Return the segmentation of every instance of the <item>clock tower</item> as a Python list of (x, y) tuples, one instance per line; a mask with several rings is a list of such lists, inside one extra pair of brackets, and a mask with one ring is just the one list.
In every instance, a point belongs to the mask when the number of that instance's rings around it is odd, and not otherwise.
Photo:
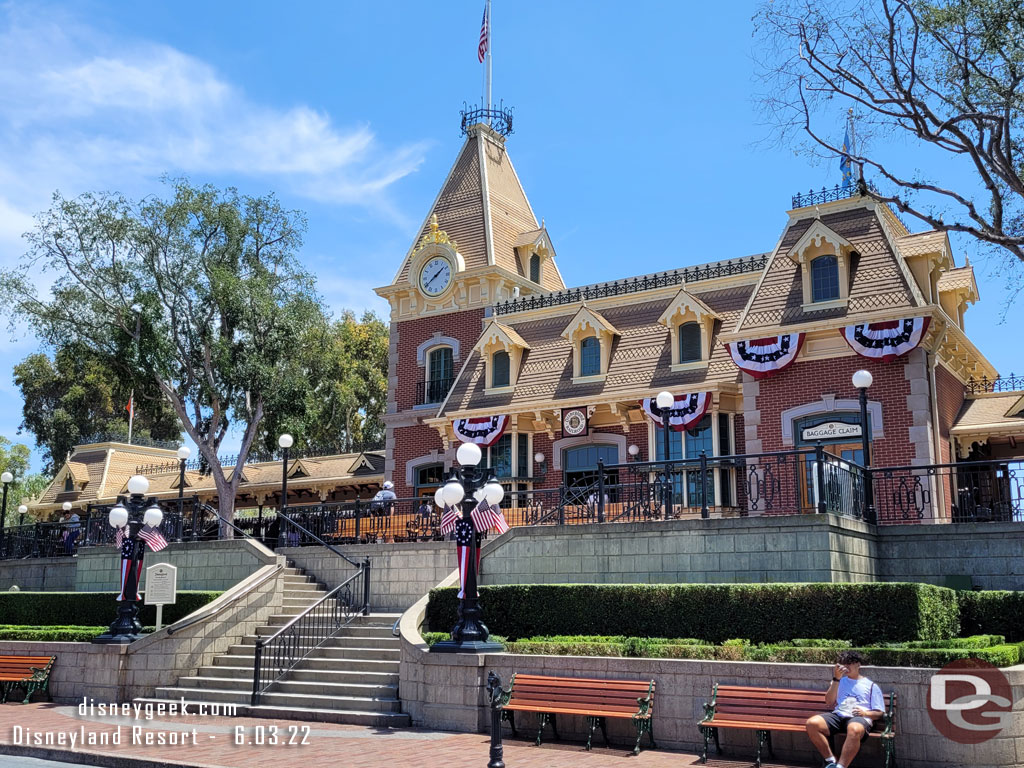
[(490, 306), (516, 297), (565, 289), (548, 233), (533, 212), (507, 151), (506, 140), (511, 131), (511, 113), (504, 110), (478, 110), (462, 113), (464, 141), (456, 159), (390, 285), (375, 290), (390, 303), (389, 391), (385, 418), (387, 458), (385, 476), (393, 482), (399, 498), (431, 494), (446, 470), (451, 468), (453, 449), (445, 446), (437, 430), (422, 423), (438, 413), (459, 370), (465, 364), (479, 338)]

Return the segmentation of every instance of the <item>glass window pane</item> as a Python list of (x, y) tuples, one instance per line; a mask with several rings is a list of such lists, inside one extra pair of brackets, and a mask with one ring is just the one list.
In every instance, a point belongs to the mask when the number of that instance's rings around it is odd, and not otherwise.
[(510, 380), (510, 357), (508, 353), (504, 351), (498, 351), (493, 354), (492, 359), (493, 370), (492, 377), (492, 386), (497, 387), (509, 386)]
[(530, 276), (530, 280), (536, 283), (540, 283), (540, 259), (537, 254), (533, 254), (530, 259), (529, 266)]
[(724, 413), (719, 413), (719, 455), (727, 456), (732, 454), (732, 437), (731, 433), (729, 415)]
[(520, 477), (526, 477), (531, 475), (530, 468), (529, 439), (527, 434), (516, 434), (517, 456), (517, 460), (516, 475)]
[(600, 348), (600, 341), (595, 337), (589, 337), (582, 340), (580, 344), (581, 361), (580, 366), (580, 375), (584, 376), (597, 375), (601, 373)]
[(489, 448), (490, 454), (490, 467), (496, 476), (502, 478), (507, 478), (512, 476), (511, 460), (512, 458), (511, 445), (512, 433), (506, 433), (493, 445)]
[(430, 353), (429, 376), (430, 380), (435, 381), (450, 379), (453, 377), (453, 356), (451, 347), (444, 347), (434, 350)]
[(702, 357), (701, 352), (701, 336), (700, 325), (694, 321), (680, 325), (678, 330), (679, 342), (679, 359), (681, 363), (684, 362), (699, 361)]
[(817, 302), (838, 299), (840, 294), (839, 289), (838, 263), (836, 257), (831, 255), (815, 257), (811, 264), (812, 301)]

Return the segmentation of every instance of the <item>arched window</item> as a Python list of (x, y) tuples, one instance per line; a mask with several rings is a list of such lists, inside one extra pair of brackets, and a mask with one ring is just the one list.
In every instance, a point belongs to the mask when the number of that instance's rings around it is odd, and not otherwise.
[(696, 322), (687, 322), (680, 325), (678, 329), (679, 359), (679, 363), (698, 361), (702, 359), (701, 348), (701, 333), (700, 324)]
[(74, 480), (70, 473), (65, 477), (64, 492), (71, 492), (75, 490)]
[(596, 375), (601, 374), (601, 357), (600, 342), (597, 337), (592, 336), (583, 339), (580, 343), (580, 377)]
[(810, 264), (811, 276), (812, 302), (820, 302), (838, 299), (840, 295), (838, 262), (835, 255), (823, 255), (814, 259)]
[(531, 281), (539, 284), (540, 280), (540, 257), (536, 254), (532, 254), (529, 261), (529, 276)]
[(508, 352), (501, 350), (494, 352), (492, 358), (492, 387), (505, 387), (510, 385), (510, 357)]
[(428, 359), (428, 376), (426, 384), (426, 403), (438, 403), (442, 401), (453, 383), (454, 373), (453, 351), (451, 347), (440, 347), (430, 351)]

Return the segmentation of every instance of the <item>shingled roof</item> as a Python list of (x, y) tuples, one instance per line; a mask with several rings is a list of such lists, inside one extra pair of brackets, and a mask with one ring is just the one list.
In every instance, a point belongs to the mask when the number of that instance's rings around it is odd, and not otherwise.
[[(410, 280), (409, 267), (413, 255), (423, 237), (429, 233), (431, 216), (436, 214), (439, 227), (454, 241), (467, 269), (484, 266), (498, 266), (514, 274), (527, 277), (515, 251), (516, 246), (524, 242), (523, 234), (535, 236), (540, 230), (540, 225), (531, 207), (506, 149), (504, 138), (485, 126), (472, 127), (450, 172), (394, 279), (394, 283)], [(550, 268), (541, 271), (542, 290), (558, 290), (565, 287), (553, 258)]]

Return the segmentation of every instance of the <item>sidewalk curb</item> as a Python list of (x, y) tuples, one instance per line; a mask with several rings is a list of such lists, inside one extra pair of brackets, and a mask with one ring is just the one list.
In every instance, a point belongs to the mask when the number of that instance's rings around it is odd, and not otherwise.
[(169, 765), (173, 768), (221, 768), (223, 767), (204, 763), (170, 761), (165, 759), (153, 760), (145, 758), (118, 755), (109, 753), (83, 750), (70, 750), (45, 747), (19, 746), (0, 742), (0, 755), (21, 756), (108, 768), (162, 768)]

